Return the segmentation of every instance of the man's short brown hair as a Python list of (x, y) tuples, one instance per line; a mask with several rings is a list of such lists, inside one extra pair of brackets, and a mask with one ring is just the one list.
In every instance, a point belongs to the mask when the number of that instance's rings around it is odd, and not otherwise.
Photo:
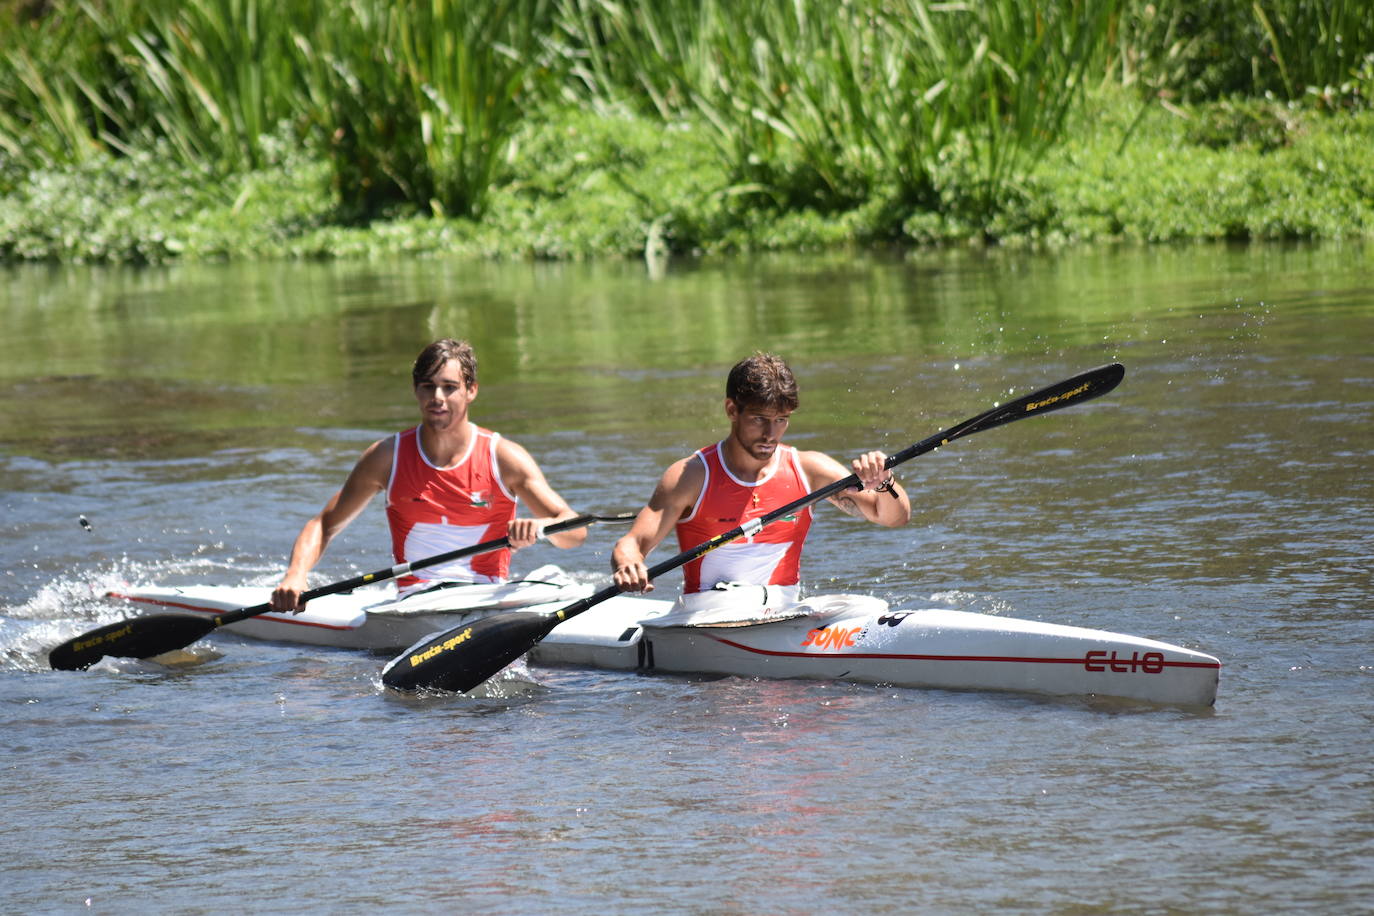
[(427, 380), (449, 360), (456, 360), (461, 364), (465, 385), (470, 388), (477, 383), (477, 359), (471, 345), (465, 340), (445, 338), (433, 342), (424, 349), (415, 360), (412, 371), (413, 385), (417, 387), (423, 382)]
[(732, 368), (727, 379), (726, 396), (743, 408), (759, 408), (790, 412), (796, 410), (799, 405), (797, 384), (789, 367), (779, 356), (757, 351), (754, 355), (739, 362)]

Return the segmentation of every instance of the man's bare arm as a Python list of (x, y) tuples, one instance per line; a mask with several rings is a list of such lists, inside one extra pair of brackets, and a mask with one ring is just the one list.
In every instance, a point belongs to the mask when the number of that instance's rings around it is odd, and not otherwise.
[(819, 488), (854, 474), (858, 476), (863, 490), (846, 489), (828, 498), (831, 503), (846, 513), (886, 527), (901, 527), (910, 520), (911, 508), (907, 494), (891, 473), (883, 467), (887, 457), (881, 451), (869, 451), (854, 459), (849, 470), (822, 452), (802, 452), (803, 467), (812, 486)]
[(671, 532), (678, 522), (695, 504), (705, 480), (704, 468), (698, 458), (692, 456), (674, 463), (663, 474), (649, 502), (639, 513), (629, 532), (618, 541), (613, 551), (611, 563), (615, 582), (623, 592), (649, 592), (654, 587), (648, 575), (646, 557)]
[(299, 598), (307, 589), (307, 575), (321, 559), (332, 539), (361, 513), (373, 496), (385, 489), (390, 472), (394, 439), (388, 438), (375, 443), (363, 453), (340, 489), (333, 495), (320, 512), (305, 523), (294, 544), (288, 567), (270, 600), (275, 611), (297, 611), (301, 609)]
[[(577, 515), (548, 482), (538, 464), (523, 447), (503, 437), (498, 441), (496, 453), (499, 473), (504, 484), (527, 507), (532, 517), (513, 519), (508, 528), (508, 536), (512, 547), (517, 549), (535, 543), (545, 525)], [(587, 528), (581, 527), (549, 535), (548, 540), (556, 547), (567, 549), (581, 545), (587, 537)]]

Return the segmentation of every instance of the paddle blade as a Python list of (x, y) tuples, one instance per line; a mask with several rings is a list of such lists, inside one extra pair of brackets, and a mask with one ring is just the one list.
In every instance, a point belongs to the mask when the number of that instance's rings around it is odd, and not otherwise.
[(460, 625), (413, 646), (387, 664), (382, 673), (382, 684), (393, 689), (412, 691), (424, 688), (463, 692), (473, 689), (519, 658), (551, 631), (559, 622), (558, 618), (530, 612), (508, 612), (489, 616)]
[(983, 431), (1017, 420), (1066, 408), (1107, 394), (1118, 386), (1124, 377), (1125, 367), (1117, 362), (1096, 368), (1018, 398), (985, 412), (947, 432), (946, 441), (965, 435)]
[(184, 614), (167, 614), (132, 618), (95, 629), (57, 646), (49, 652), (49, 665), (56, 670), (83, 670), (107, 655), (118, 657), (147, 658), (185, 647), (201, 638), (216, 627), (212, 620)]

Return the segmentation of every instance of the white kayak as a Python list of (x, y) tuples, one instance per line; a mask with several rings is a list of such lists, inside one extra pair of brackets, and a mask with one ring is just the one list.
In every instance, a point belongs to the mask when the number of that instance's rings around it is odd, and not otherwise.
[(594, 608), (557, 626), (530, 654), (538, 662), (776, 678), (834, 679), (908, 687), (1007, 691), (1054, 695), (1116, 697), (1165, 704), (1211, 706), (1215, 701), (1221, 665), (1214, 656), (1164, 642), (1107, 631), (945, 609), (891, 609), (886, 602), (869, 596), (831, 595), (808, 599), (797, 607), (810, 611), (803, 616), (745, 626), (715, 625), (662, 625), (655, 618), (635, 619), (632, 607)]
[[(684, 615), (674, 602), (616, 595), (559, 625), (529, 653), (535, 663), (678, 673), (845, 680), (905, 687), (1007, 691), (1054, 695), (1116, 697), (1172, 705), (1211, 706), (1215, 700), (1221, 663), (1214, 656), (1164, 642), (1107, 631), (945, 609), (892, 608), (880, 599), (852, 594), (808, 598), (779, 618), (744, 623), (727, 615)], [(480, 615), (515, 609), (548, 614), (592, 592), (592, 586), (572, 583), (554, 568), (537, 570), (528, 579), (503, 585), (454, 585), (402, 599), (372, 587), (313, 600), (300, 615), (264, 614), (224, 627), (246, 636), (270, 640), (394, 652)], [(264, 587), (132, 587), (109, 595), (162, 611), (177, 610), (211, 615), (264, 602), (271, 590)]]
[[(368, 586), (311, 600), (300, 614), (267, 612), (224, 626), (224, 630), (254, 639), (381, 652), (396, 651), (475, 616), (514, 609), (550, 613), (595, 591), (591, 585), (576, 583), (555, 565), (533, 570), (523, 579), (500, 584), (450, 583), (399, 599), (390, 584)], [(152, 612), (187, 612), (207, 617), (267, 603), (273, 590), (269, 586), (174, 586), (128, 587), (107, 592), (105, 597), (138, 604)], [(671, 606), (671, 602), (617, 596), (604, 604), (617, 608), (625, 607), (630, 616), (647, 616)]]

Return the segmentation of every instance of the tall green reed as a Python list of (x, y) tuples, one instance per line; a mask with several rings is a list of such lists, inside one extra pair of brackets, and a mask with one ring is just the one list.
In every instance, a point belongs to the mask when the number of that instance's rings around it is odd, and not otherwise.
[(297, 39), (306, 74), (309, 118), (334, 167), (344, 208), (357, 215), (372, 214), (392, 203), (404, 201), (445, 215), (480, 216), (491, 185), (503, 166), (511, 137), (539, 94), (538, 85), (547, 77), (550, 6), (543, 0), (496, 0), (486, 3), (466, 3), (461, 0), (351, 0)]
[(120, 153), (159, 142), (181, 161), (226, 172), (254, 168), (263, 164), (261, 138), (297, 110), (301, 93), (290, 36), (295, 25), (293, 17), (311, 6), (303, 0), (273, 5), (260, 0), (120, 0), (102, 3), (82, 1), (30, 24), (23, 34), (9, 36), (13, 44), (0, 67), (0, 146), (18, 154), (27, 166), (77, 163), (102, 150)]
[(309, 139), (331, 163), (335, 192), (346, 216), (363, 219), (396, 202), (421, 199), (423, 158), (406, 138), (418, 135), (418, 119), (408, 103), (404, 77), (391, 46), (391, 17), (383, 4), (363, 0), (338, 4), (330, 18), (318, 20), (294, 37), (306, 89), (302, 109)]
[(616, 2), (612, 0), (558, 0), (555, 25), (560, 35), (559, 51), (565, 56), (565, 71), (574, 84), (568, 94), (575, 103), (583, 101), (625, 103), (669, 121), (681, 117), (685, 109), (691, 109), (691, 85), (709, 77), (713, 66), (713, 24), (720, 21), (715, 0), (686, 3), (679, 0)]
[(313, 3), (299, 0), (283, 3), (266, 0), (155, 0), (144, 7), (147, 24), (127, 35), (127, 64), (148, 114), (147, 127), (169, 142), (185, 161), (210, 164), (227, 171), (250, 170), (264, 165), (262, 139), (296, 114), (302, 95), (293, 40), (294, 32), (321, 14)]
[(1294, 101), (1312, 94), (1325, 95), (1362, 76), (1374, 54), (1374, 18), (1367, 0), (1224, 0), (1218, 3), (1199, 4), (1182, 0), (1126, 0), (1116, 32), (1120, 80), (1127, 85), (1137, 83), (1149, 93), (1193, 102), (1270, 95)]
[(1374, 54), (1374, 10), (1366, 0), (1253, 0), (1252, 11), (1265, 36), (1273, 63), (1286, 96), (1293, 100), (1307, 93), (1321, 94), (1349, 82)]
[(84, 3), (51, 12), (40, 19), (17, 21), (0, 31), (0, 151), (20, 169), (46, 168), (81, 163), (106, 149), (129, 130), (130, 108), (126, 85), (110, 74), (117, 69), (107, 38), (113, 27), (97, 10)]
[(925, 0), (760, 0), (746, 6), (709, 0), (663, 0), (622, 5), (611, 0), (565, 0), (563, 22), (582, 49), (571, 70), (593, 94), (645, 92), (659, 112), (703, 118), (711, 127), (736, 183), (733, 193), (760, 195), (781, 206), (847, 207), (878, 194), (901, 206), (936, 203), (951, 161), (961, 160), (976, 173), (976, 197), (984, 203), (1026, 170), (1062, 130), (1067, 113), (1085, 79), (1103, 61), (1116, 0), (929, 2)]
[(397, 52), (408, 78), (409, 101), (418, 114), (420, 143), (428, 176), (431, 207), (437, 211), (468, 216), (481, 215), (487, 193), (507, 154), (507, 146), (519, 123), (540, 100), (542, 81), (550, 78), (548, 37), (553, 17), (550, 0), (495, 0), (486, 4), (459, 0), (430, 0), (416, 3), (397, 3)]
[(274, 4), (257, 0), (112, 0), (107, 3), (79, 3), (70, 16), (52, 14), (28, 35), (18, 36), (0, 66), (0, 151), (27, 169), (46, 163), (74, 163), (99, 150), (123, 151), (156, 142), (185, 162), (228, 172), (251, 170), (265, 163), (263, 140), (284, 122), (298, 125), (334, 165), (335, 182), (343, 212), (365, 218), (399, 202), (453, 215), (478, 215), (507, 155), (510, 138), (549, 77), (550, 4), (544, 0), (341, 0), (295, 0)]

